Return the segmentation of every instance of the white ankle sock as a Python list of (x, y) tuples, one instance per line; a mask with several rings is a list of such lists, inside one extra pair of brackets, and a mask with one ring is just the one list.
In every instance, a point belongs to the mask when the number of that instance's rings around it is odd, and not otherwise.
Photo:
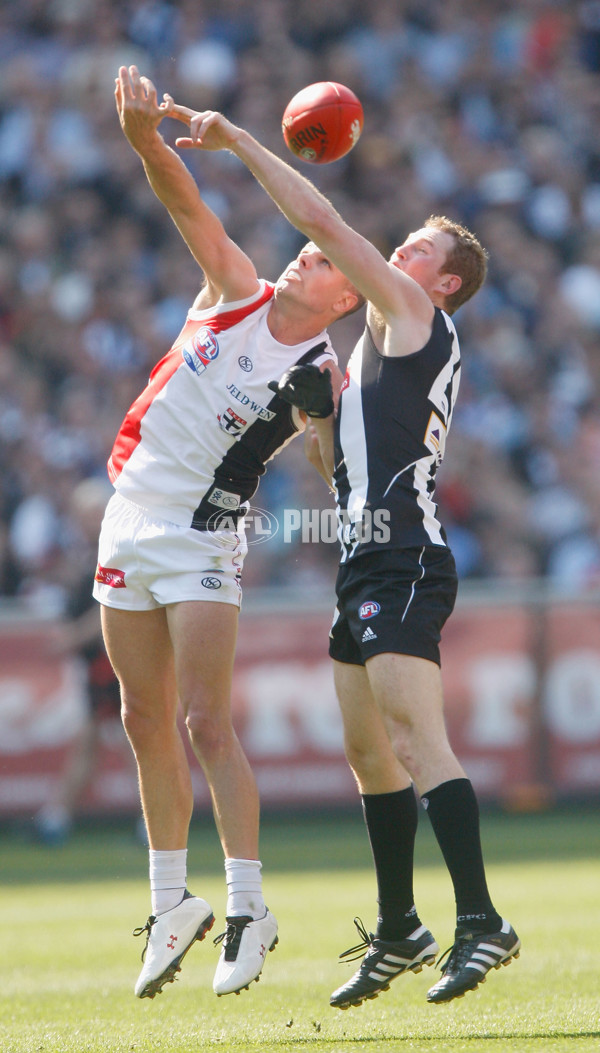
[(151, 913), (157, 917), (180, 903), (186, 890), (187, 849), (171, 851), (163, 851), (149, 849), (149, 870), (151, 893)]
[(252, 916), (255, 920), (265, 916), (266, 908), (262, 893), (261, 864), (259, 860), (225, 858), (225, 869), (228, 893), (226, 917)]

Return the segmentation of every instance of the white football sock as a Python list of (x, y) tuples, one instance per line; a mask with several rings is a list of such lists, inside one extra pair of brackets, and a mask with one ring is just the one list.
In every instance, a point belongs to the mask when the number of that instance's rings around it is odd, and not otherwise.
[(151, 913), (156, 917), (179, 904), (182, 900), (186, 889), (187, 849), (171, 851), (163, 851), (149, 849), (149, 869), (151, 893)]
[(265, 916), (266, 910), (262, 892), (261, 865), (259, 860), (225, 858), (225, 869), (228, 893), (226, 916), (231, 917), (249, 916), (256, 920)]

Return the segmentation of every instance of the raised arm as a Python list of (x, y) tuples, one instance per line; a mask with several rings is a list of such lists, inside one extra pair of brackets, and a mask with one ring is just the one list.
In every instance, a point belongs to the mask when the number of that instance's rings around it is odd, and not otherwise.
[(390, 325), (407, 315), (416, 316), (425, 326), (430, 327), (433, 310), (429, 297), (417, 283), (388, 262), (373, 245), (349, 226), (331, 204), (309, 180), (257, 142), (249, 133), (235, 126), (220, 114), (213, 111), (199, 113), (174, 104), (170, 114), (189, 124), (190, 134), (175, 141), (180, 148), (193, 146), (207, 150), (229, 149), (247, 166), (291, 223), (317, 245), (375, 307)]
[(205, 275), (207, 286), (201, 295), (201, 306), (211, 306), (220, 298), (229, 301), (247, 298), (257, 290), (258, 282), (255, 268), (250, 259), (228, 236), (220, 220), (204, 202), (194, 179), (179, 156), (166, 143), (158, 131), (159, 124), (169, 112), (171, 100), (158, 104), (155, 87), (149, 79), (140, 75), (135, 66), (121, 66), (116, 80), (115, 99), (122, 129), (131, 146), (140, 156), (149, 182), (158, 199), (163, 203)]

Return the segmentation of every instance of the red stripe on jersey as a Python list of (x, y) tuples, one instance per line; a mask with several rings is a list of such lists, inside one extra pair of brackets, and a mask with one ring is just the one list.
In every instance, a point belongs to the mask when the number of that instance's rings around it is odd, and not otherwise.
[(156, 365), (150, 376), (149, 383), (132, 405), (126, 415), (117, 436), (107, 465), (109, 478), (112, 483), (118, 478), (125, 464), (141, 440), (141, 424), (144, 417), (154, 399), (169, 381), (181, 364), (182, 360), (181, 355), (172, 350)]
[(200, 326), (208, 328), (214, 333), (222, 332), (236, 325), (272, 298), (274, 291), (274, 286), (266, 283), (265, 290), (257, 300), (248, 305), (230, 311), (224, 310), (211, 315), (206, 312), (197, 312), (203, 317), (197, 318), (188, 318), (182, 330), (174, 344), (173, 349), (180, 348), (187, 340), (191, 331), (196, 329)]
[(170, 351), (159, 362), (151, 373), (148, 385), (128, 410), (115, 441), (107, 466), (110, 481), (114, 483), (141, 440), (141, 430), (142, 420), (155, 398), (169, 381), (181, 364), (182, 360), (179, 350), (186, 342), (191, 333), (201, 327), (209, 327), (215, 334), (230, 328), (258, 309), (273, 296), (274, 286), (267, 283), (264, 291), (258, 299), (247, 305), (230, 311), (224, 311), (198, 319), (188, 319)]
[(255, 311), (272, 298), (274, 291), (274, 285), (265, 282), (265, 289), (258, 299), (249, 305), (230, 311), (223, 311), (203, 321), (203, 324), (215, 332), (221, 332), (231, 327), (241, 321), (251, 313)]

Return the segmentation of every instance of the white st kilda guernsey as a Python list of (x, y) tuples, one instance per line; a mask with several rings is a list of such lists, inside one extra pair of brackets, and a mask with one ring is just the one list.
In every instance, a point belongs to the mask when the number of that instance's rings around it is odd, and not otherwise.
[(310, 362), (318, 365), (325, 359), (337, 361), (326, 332), (293, 347), (279, 343), (271, 334), (267, 322), (274, 286), (261, 280), (258, 292), (248, 299), (188, 313), (186, 323), (170, 351), (154, 368), (146, 388), (131, 406), (117, 435), (108, 464), (109, 476), (116, 490), (124, 497), (170, 522), (199, 529), (218, 529), (236, 524), (256, 489), (267, 462), (303, 427), (298, 412), (268, 389), (268, 381), (277, 380), (292, 364)]
[(406, 356), (388, 357), (378, 353), (368, 327), (352, 352), (342, 389), (335, 433), (335, 470), (342, 563), (363, 553), (427, 545), (446, 546), (446, 535), (438, 519), (434, 496), (436, 472), (443, 459), (445, 443), (460, 382), (460, 351), (456, 332), (449, 316), (436, 307), (430, 339), (421, 350)]

